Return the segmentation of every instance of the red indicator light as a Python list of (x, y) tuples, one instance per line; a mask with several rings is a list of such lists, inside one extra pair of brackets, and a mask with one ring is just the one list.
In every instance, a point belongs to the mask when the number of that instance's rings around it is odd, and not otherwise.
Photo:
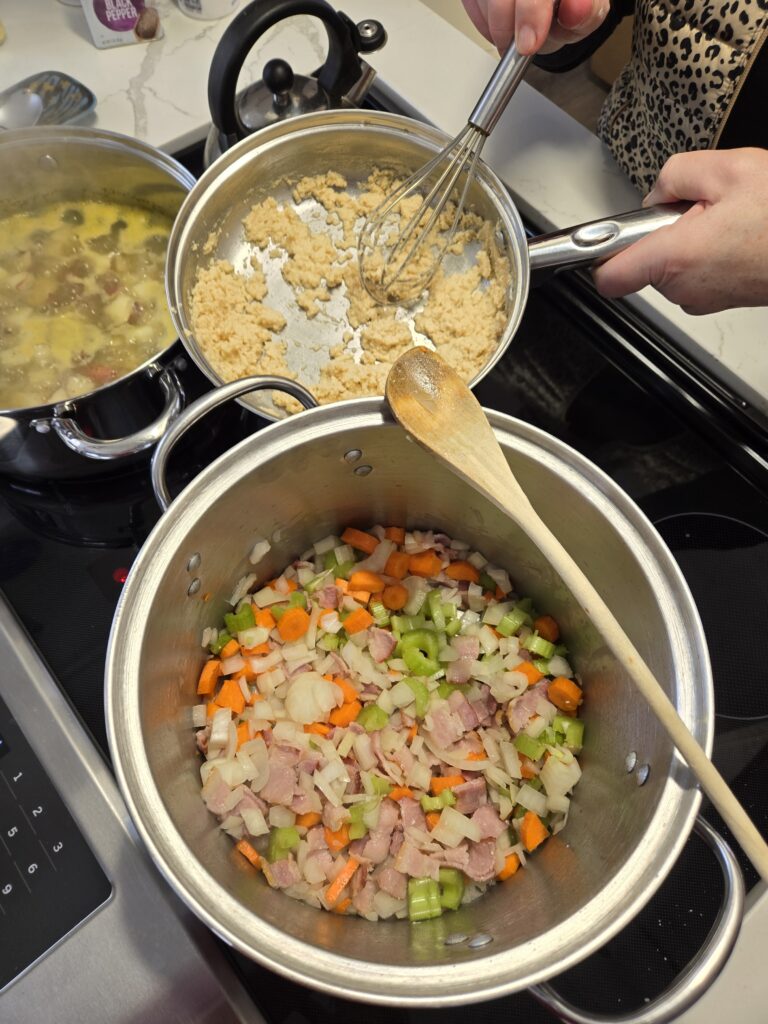
[(119, 584), (124, 584), (127, 578), (129, 572), (128, 568), (124, 567), (119, 567), (112, 572), (112, 578)]

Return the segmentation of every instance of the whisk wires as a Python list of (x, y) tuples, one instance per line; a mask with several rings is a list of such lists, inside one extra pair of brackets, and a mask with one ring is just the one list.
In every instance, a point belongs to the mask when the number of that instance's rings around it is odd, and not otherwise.
[[(446, 251), (452, 243), (464, 209), (467, 195), (487, 135), (468, 123), (453, 142), (394, 190), (368, 217), (361, 233), (358, 246), (361, 280), (366, 290), (376, 302), (386, 304), (408, 304), (416, 302), (434, 276)], [(439, 223), (463, 173), (465, 175), (449, 229), (440, 231)], [(409, 199), (422, 198), (414, 214), (408, 215)]]

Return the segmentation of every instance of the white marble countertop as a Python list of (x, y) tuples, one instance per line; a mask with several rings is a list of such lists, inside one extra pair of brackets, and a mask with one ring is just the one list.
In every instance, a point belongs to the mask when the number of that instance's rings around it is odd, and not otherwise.
[[(90, 124), (135, 136), (172, 153), (204, 137), (208, 128), (207, 79), (210, 60), (228, 20), (206, 22), (188, 18), (172, 0), (154, 0), (164, 22), (164, 37), (157, 42), (100, 50), (94, 48), (81, 10), (52, 0), (3, 0), (0, 9), (8, 38), (0, 50), (0, 90), (39, 70), (59, 70), (75, 76), (95, 92), (99, 104)], [(511, 188), (523, 214), (543, 232), (632, 209), (640, 199), (598, 139), (536, 91), (523, 84), (489, 142), (484, 156)], [(385, 6), (370, 0), (346, 0), (341, 6), (351, 18), (381, 17), (390, 36), (386, 47), (368, 58), (388, 87), (421, 111), (426, 118), (450, 133), (459, 130), (495, 63), (488, 53), (416, 0), (389, 0)], [(648, 288), (628, 302), (721, 379), (740, 398), (768, 415), (768, 309), (742, 310), (704, 317), (690, 317)], [(326, 36), (318, 20), (303, 18), (281, 23), (254, 51), (243, 73), (240, 84), (257, 77), (266, 60), (279, 55), (289, 60), (297, 71), (308, 72), (324, 59)]]

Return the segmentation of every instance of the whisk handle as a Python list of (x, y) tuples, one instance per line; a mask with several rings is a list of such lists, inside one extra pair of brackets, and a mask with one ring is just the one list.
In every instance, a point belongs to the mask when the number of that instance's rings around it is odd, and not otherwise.
[(486, 136), (490, 134), (523, 77), (532, 59), (532, 55), (521, 55), (513, 42), (506, 51), (480, 97), (469, 118), (469, 124), (476, 128)]

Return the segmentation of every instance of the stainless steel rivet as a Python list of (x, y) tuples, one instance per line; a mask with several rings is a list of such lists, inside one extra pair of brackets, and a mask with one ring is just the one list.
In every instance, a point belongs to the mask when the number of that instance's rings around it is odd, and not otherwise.
[(33, 421), (34, 428), (37, 432), (42, 434), (46, 434), (50, 432), (51, 426), (49, 421), (42, 420), (44, 421)]
[(637, 762), (637, 756), (636, 752), (632, 751), (626, 756), (625, 762), (625, 766), (627, 773), (633, 772), (636, 766)]
[(45, 154), (40, 157), (38, 162), (40, 167), (47, 170), (54, 170), (58, 169), (58, 162), (51, 154)]
[(194, 578), (191, 582), (187, 590), (188, 596), (191, 596), (198, 592), (201, 586), (201, 580), (198, 578)]
[(644, 785), (648, 780), (650, 773), (650, 765), (644, 764), (637, 769), (636, 781), (638, 786)]
[(201, 563), (201, 558), (200, 554), (196, 552), (189, 559), (186, 567), (188, 572), (192, 572), (196, 571), (199, 567)]
[(445, 938), (443, 941), (446, 946), (456, 945), (466, 941), (468, 937), (465, 933), (453, 933)]
[(359, 476), (365, 476), (369, 475), (372, 471), (373, 467), (369, 465), (362, 465), (355, 468), (354, 473)]
[(348, 463), (352, 463), (358, 461), (362, 456), (362, 451), (358, 449), (353, 449), (348, 451), (344, 454), (344, 458)]
[(486, 933), (480, 933), (469, 940), (468, 945), (471, 949), (481, 948), (487, 945), (493, 941), (493, 937)]

